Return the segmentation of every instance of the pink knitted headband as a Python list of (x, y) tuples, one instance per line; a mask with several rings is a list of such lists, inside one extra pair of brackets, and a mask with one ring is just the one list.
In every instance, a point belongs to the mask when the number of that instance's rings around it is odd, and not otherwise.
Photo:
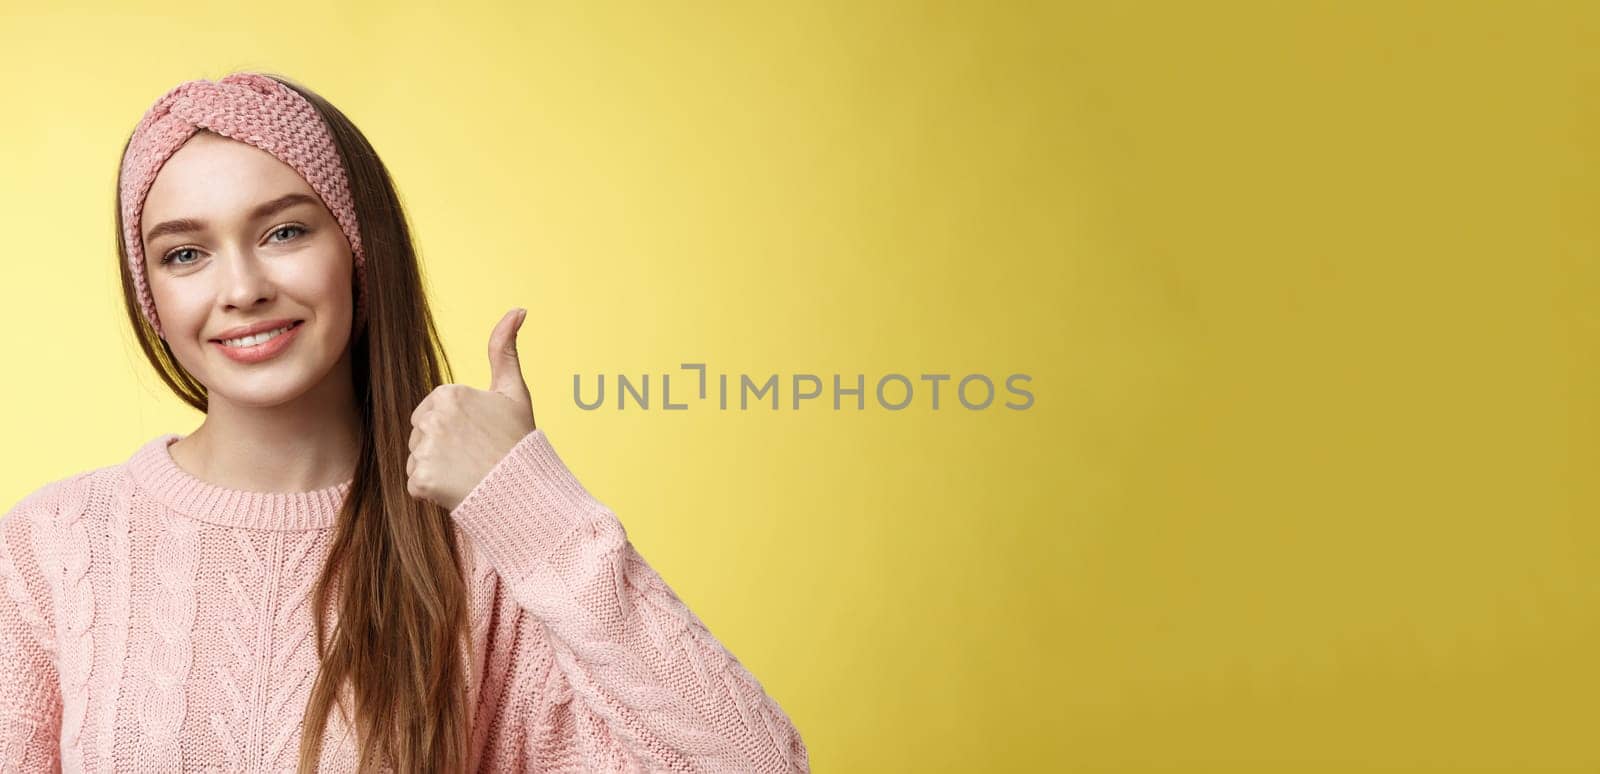
[(144, 315), (156, 332), (164, 337), (146, 276), (141, 224), (144, 201), (158, 172), (173, 153), (202, 128), (262, 149), (296, 170), (316, 192), (338, 222), (352, 247), (357, 277), (357, 296), (354, 313), (358, 332), (365, 321), (365, 258), (347, 176), (330, 132), (317, 110), (302, 95), (276, 80), (256, 73), (238, 72), (214, 82), (202, 79), (187, 81), (169, 90), (149, 109), (136, 127), (122, 161), (120, 195), (126, 253)]

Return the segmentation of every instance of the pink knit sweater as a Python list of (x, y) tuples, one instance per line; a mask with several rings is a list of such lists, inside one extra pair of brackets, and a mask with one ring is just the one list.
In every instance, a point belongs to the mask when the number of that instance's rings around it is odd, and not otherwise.
[[(310, 595), (351, 482), (308, 493), (260, 493), (220, 488), (179, 469), (167, 448), (179, 435), (165, 433), (142, 446), (127, 461), (51, 482), (21, 500), (0, 523), (0, 772), (293, 772), (303, 711), (317, 669)], [(470, 580), (471, 647), (461, 650), (471, 694), (473, 772), (608, 771), (809, 772), (807, 749), (787, 715), (634, 549), (616, 515), (587, 492), (559, 458), (542, 429), (525, 435), (451, 514)], [(320, 770), (353, 771), (357, 740), (336, 709), (330, 716)]]

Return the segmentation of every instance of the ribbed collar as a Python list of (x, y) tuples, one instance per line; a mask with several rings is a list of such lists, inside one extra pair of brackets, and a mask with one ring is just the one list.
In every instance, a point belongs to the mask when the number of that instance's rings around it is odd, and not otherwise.
[(185, 436), (168, 432), (148, 441), (129, 458), (126, 464), (136, 482), (160, 502), (176, 512), (200, 521), (224, 526), (273, 530), (299, 530), (333, 527), (352, 483), (351, 479), (323, 489), (303, 492), (258, 492), (226, 488), (203, 481), (178, 466), (169, 449), (170, 445)]

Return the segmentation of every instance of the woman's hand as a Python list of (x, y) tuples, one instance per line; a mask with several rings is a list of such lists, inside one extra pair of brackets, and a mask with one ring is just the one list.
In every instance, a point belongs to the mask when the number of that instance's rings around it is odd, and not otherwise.
[(527, 313), (516, 309), (507, 312), (490, 335), (491, 387), (485, 391), (458, 384), (444, 384), (433, 390), (413, 412), (407, 469), (409, 494), (453, 511), (519, 440), (535, 429), (530, 393), (520, 370), (516, 336)]

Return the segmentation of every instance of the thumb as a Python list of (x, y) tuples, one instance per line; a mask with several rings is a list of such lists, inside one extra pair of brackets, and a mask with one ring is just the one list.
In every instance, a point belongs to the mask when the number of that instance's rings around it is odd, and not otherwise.
[(490, 390), (516, 399), (527, 400), (530, 396), (520, 368), (520, 361), (517, 349), (517, 335), (528, 311), (524, 309), (513, 309), (502, 318), (491, 333), (488, 352), (491, 370)]

